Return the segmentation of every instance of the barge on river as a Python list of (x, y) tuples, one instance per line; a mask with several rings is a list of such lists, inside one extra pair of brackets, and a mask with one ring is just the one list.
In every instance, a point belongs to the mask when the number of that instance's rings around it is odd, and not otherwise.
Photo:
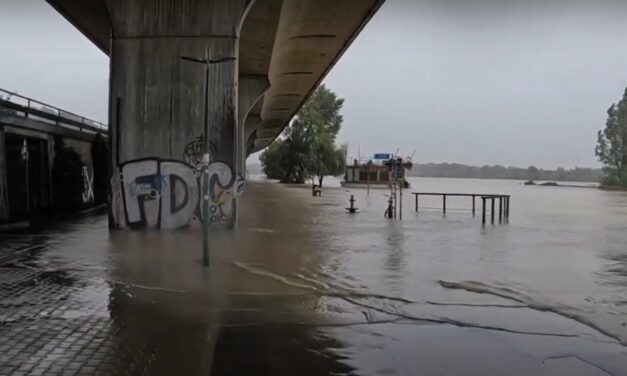
[[(390, 156), (390, 158), (381, 160), (376, 158), (372, 160), (362, 163), (355, 159), (352, 165), (347, 165), (345, 172), (344, 179), (341, 183), (342, 186), (348, 188), (374, 188), (389, 189), (391, 184), (397, 181), (403, 181), (404, 188), (408, 188), (409, 184), (404, 176), (405, 164), (411, 166), (411, 162), (400, 162), (397, 168), (395, 164), (389, 162), (397, 160)], [(397, 176), (394, 175), (396, 170), (398, 170)]]

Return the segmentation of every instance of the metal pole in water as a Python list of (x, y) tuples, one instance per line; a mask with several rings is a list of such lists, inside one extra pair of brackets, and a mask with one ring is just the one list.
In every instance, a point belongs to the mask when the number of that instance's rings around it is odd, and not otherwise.
[(446, 198), (447, 198), (446, 194), (443, 194), (443, 213), (446, 214)]
[(204, 108), (204, 120), (203, 124), (204, 140), (204, 151), (202, 160), (203, 170), (200, 181), (204, 181), (204, 186), (201, 182), (202, 195), (201, 209), (202, 213), (202, 219), (201, 223), (202, 229), (202, 252), (203, 266), (208, 267), (210, 262), (209, 257), (209, 228), (210, 224), (209, 185), (209, 180), (208, 169), (210, 162), (209, 120), (208, 117), (209, 77), (209, 65), (212, 64), (235, 60), (235, 57), (227, 57), (214, 60), (210, 60), (206, 50), (204, 59), (200, 58), (185, 56), (179, 56), (183, 60), (204, 65), (205, 69)]
[(472, 214), (474, 218), (475, 215), (475, 195), (472, 195)]
[(486, 197), (482, 197), (482, 224), (485, 225), (486, 221)]
[(418, 202), (419, 194), (415, 194), (415, 211), (418, 212), (419, 210), (419, 204)]
[(491, 198), (491, 224), (494, 224), (495, 222), (495, 199), (493, 195)]
[(400, 188), (400, 196), (399, 213), (399, 220), (402, 220), (402, 213), (403, 195), (403, 183), (401, 183)]
[(367, 193), (369, 196), (370, 190), (370, 164), (367, 164)]
[(397, 192), (397, 187), (395, 182), (393, 186), (394, 188), (394, 218), (397, 218), (397, 207), (398, 203)]

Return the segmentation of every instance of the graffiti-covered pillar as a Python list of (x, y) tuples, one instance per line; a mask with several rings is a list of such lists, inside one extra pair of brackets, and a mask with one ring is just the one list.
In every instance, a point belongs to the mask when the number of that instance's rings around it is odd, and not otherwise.
[[(227, 225), (235, 217), (234, 202), (242, 183), (237, 177), (236, 145), (238, 126), (238, 41), (241, 25), (253, 0), (109, 0), (107, 4), (112, 24), (110, 74), (110, 126), (112, 169), (110, 224), (115, 228), (178, 228), (203, 222), (213, 226)], [(209, 174), (210, 214), (204, 219), (200, 209), (201, 176), (205, 173)], [(205, 136), (210, 140), (209, 165), (204, 157)], [(209, 134), (204, 134), (205, 110), (208, 115)]]

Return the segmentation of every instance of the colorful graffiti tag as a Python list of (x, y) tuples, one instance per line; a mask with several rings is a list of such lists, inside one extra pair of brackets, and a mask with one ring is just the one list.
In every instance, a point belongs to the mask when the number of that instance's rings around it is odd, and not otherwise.
[[(199, 166), (202, 162), (203, 151), (205, 148), (204, 137), (201, 133), (201, 135), (185, 146), (183, 153), (183, 160), (189, 164), (193, 166)], [(214, 143), (210, 141), (209, 144), (209, 155), (216, 155), (216, 151), (217, 149)]]
[[(243, 191), (243, 178), (233, 175), (232, 170), (226, 163), (217, 161), (204, 166), (200, 164), (195, 166), (182, 161), (148, 158), (126, 162), (120, 165), (112, 183), (112, 195), (114, 214), (118, 227), (171, 229), (183, 227), (201, 220), (210, 225), (224, 224), (233, 214), (232, 203), (234, 198)], [(207, 180), (209, 184), (210, 217), (205, 221), (202, 217), (200, 207), (201, 195)]]
[(233, 200), (243, 192), (244, 185), (244, 181), (242, 177), (238, 175), (234, 177), (231, 167), (224, 163), (219, 161), (210, 163), (208, 168), (209, 190), (209, 199), (210, 203), (209, 210), (210, 215), (209, 220), (209, 224), (224, 224), (234, 215), (233, 210)]

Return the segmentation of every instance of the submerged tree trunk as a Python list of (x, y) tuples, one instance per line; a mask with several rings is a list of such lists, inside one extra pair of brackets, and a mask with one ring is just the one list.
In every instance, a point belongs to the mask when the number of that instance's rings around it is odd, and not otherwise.
[(318, 177), (319, 183), (319, 187), (322, 187), (324, 175), (319, 175), (319, 179)]

